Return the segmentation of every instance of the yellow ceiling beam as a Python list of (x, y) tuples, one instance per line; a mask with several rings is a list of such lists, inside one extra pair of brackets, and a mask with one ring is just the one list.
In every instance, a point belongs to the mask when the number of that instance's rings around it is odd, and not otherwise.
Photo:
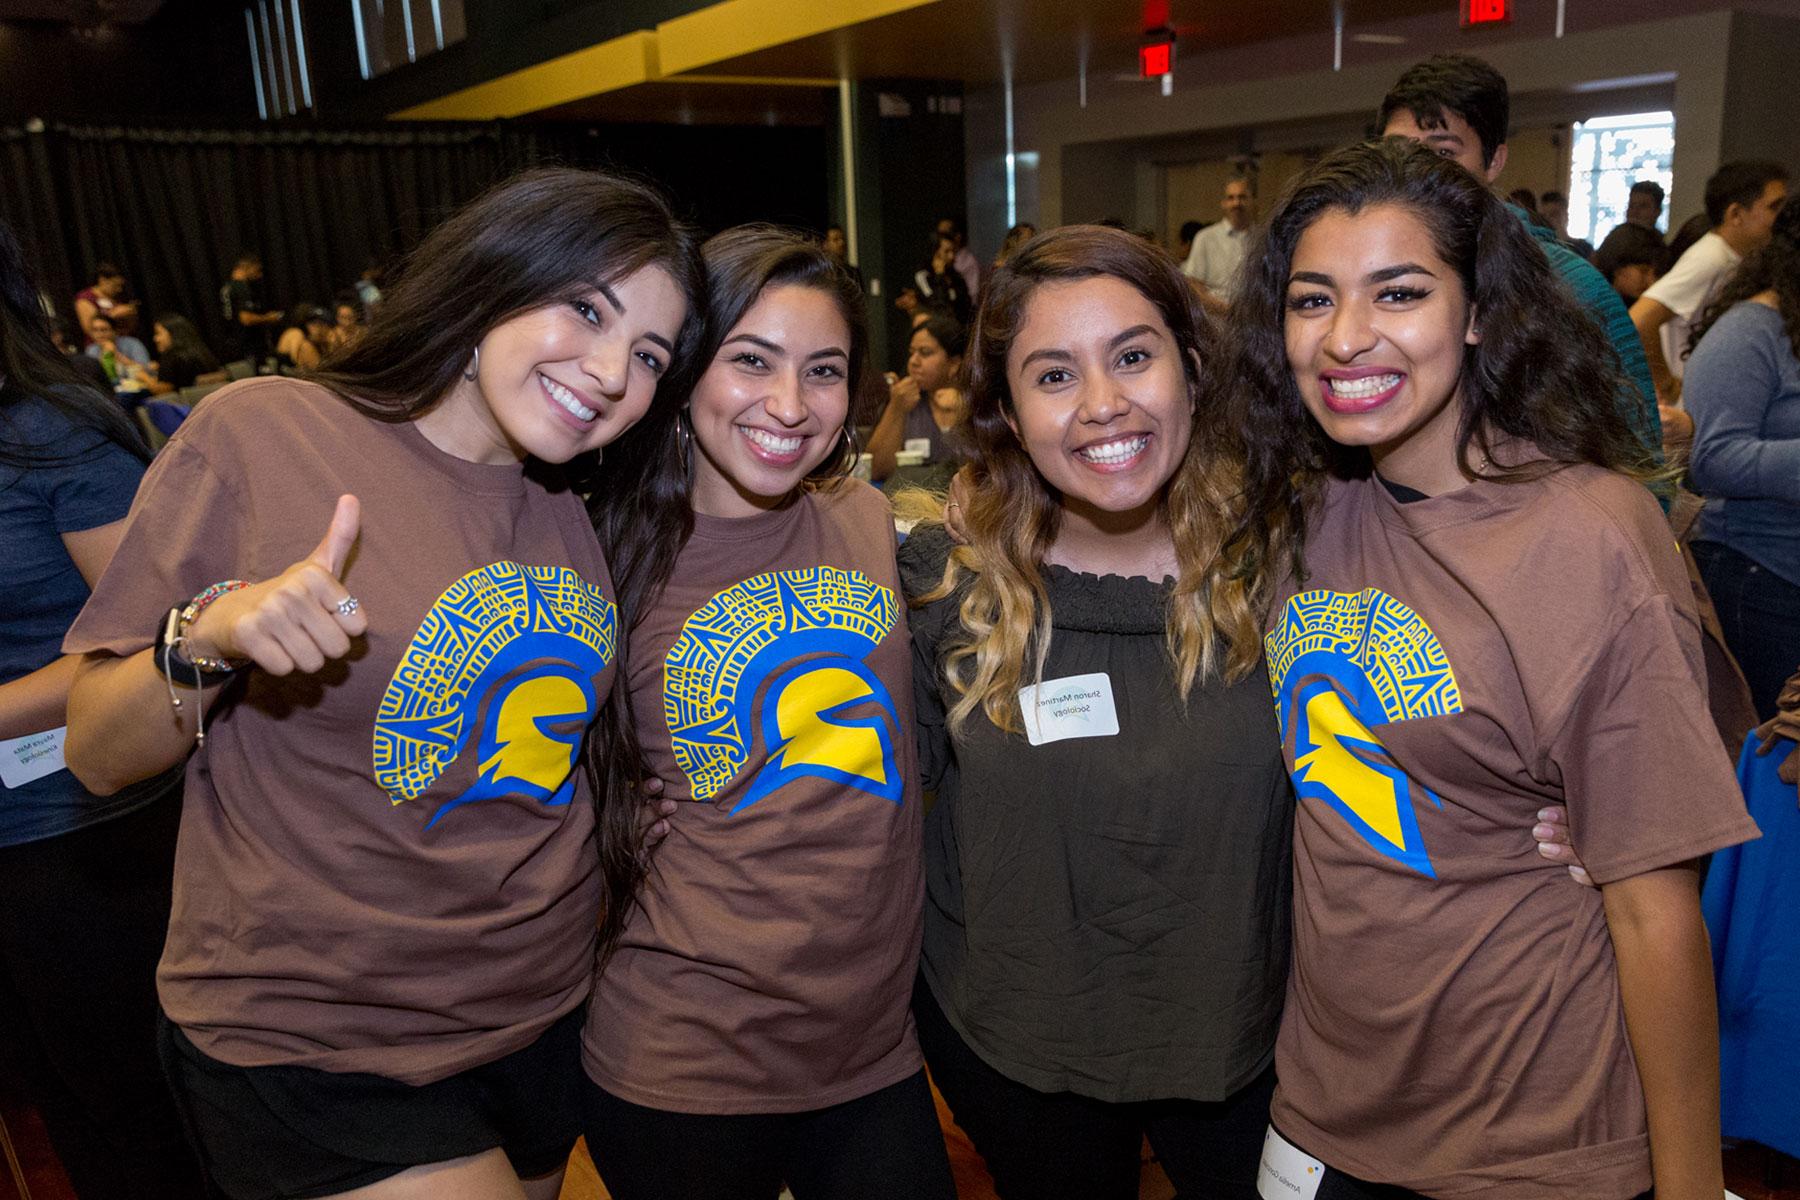
[(675, 75), (739, 56), (913, 9), (938, 0), (726, 0), (658, 25), (662, 73)]
[(393, 114), (396, 119), (444, 120), (485, 120), (513, 117), (659, 78), (657, 35), (651, 31), (634, 32), (555, 58)]
[(835, 88), (837, 80), (804, 78), (682, 75), (703, 66), (938, 2), (931, 0), (724, 0), (697, 11), (662, 23), (654, 30), (636, 31), (394, 113), (394, 119), (439, 120), (485, 120), (514, 117), (647, 82), (700, 82)]

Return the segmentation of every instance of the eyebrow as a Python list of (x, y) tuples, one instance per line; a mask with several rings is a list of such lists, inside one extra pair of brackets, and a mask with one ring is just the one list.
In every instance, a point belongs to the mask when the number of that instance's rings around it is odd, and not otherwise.
[[(1127, 342), (1146, 335), (1160, 338), (1161, 334), (1150, 324), (1140, 324), (1122, 331), (1110, 338), (1106, 344), (1108, 350), (1113, 350)], [(1031, 352), (1019, 363), (1022, 369), (1037, 361), (1074, 362), (1074, 355), (1065, 349), (1055, 348), (1046, 348)]]
[(612, 288), (607, 283), (599, 282), (594, 285), (594, 290), (606, 300), (618, 315), (624, 315), (626, 309)]
[[(1365, 278), (1367, 283), (1380, 283), (1410, 275), (1421, 274), (1431, 278), (1437, 278), (1434, 272), (1416, 263), (1409, 262), (1385, 267), (1372, 272)], [(1337, 284), (1333, 277), (1325, 273), (1305, 271), (1291, 273), (1288, 284), (1307, 283), (1330, 287)]]

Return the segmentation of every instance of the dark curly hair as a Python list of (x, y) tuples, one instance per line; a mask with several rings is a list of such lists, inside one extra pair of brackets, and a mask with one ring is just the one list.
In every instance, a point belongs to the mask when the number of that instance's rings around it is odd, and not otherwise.
[[(1270, 543), (1301, 575), (1306, 519), (1328, 475), (1366, 476), (1372, 467), (1366, 450), (1333, 444), (1303, 404), (1285, 345), (1286, 297), (1295, 249), (1303, 233), (1328, 211), (1356, 213), (1381, 205), (1402, 206), (1428, 229), (1437, 257), (1455, 269), (1478, 318), (1480, 343), (1465, 347), (1460, 380), (1459, 461), (1466, 476), (1509, 481), (1540, 477), (1560, 464), (1591, 463), (1649, 481), (1655, 468), (1617, 406), (1621, 375), (1617, 356), (1603, 332), (1569, 295), (1529, 232), (1498, 196), (1466, 170), (1405, 138), (1391, 138), (1345, 148), (1326, 157), (1294, 182), (1247, 253), (1245, 276), (1229, 322), (1237, 332), (1237, 378), (1245, 391), (1242, 414), (1250, 513), (1274, 513)], [(1536, 447), (1543, 459), (1523, 465), (1474, 467), (1477, 456), (1490, 460), (1496, 438), (1520, 438)]]
[(1771, 240), (1765, 247), (1744, 259), (1735, 270), (1717, 297), (1704, 311), (1692, 330), (1684, 355), (1688, 355), (1717, 320), (1731, 307), (1760, 293), (1773, 290), (1777, 297), (1777, 307), (1796, 357), (1800, 357), (1800, 202), (1790, 202), (1781, 209), (1773, 224)]

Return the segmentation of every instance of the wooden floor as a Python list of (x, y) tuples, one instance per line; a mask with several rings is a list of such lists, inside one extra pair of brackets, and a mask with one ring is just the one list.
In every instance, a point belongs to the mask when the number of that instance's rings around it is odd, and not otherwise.
[[(36, 1113), (0, 1089), (0, 1200), (79, 1200), (53, 1155)], [(1800, 1164), (1752, 1144), (1726, 1151), (1726, 1185), (1744, 1200), (1800, 1200)], [(996, 1200), (992, 1183), (972, 1145), (952, 1121), (939, 1098), (939, 1115), (944, 1128), (960, 1200)], [(607, 1195), (583, 1146), (578, 1146), (570, 1166), (561, 1200), (606, 1200)], [(1155, 1163), (1146, 1163), (1140, 1195), (1143, 1200), (1171, 1200), (1175, 1191)]]

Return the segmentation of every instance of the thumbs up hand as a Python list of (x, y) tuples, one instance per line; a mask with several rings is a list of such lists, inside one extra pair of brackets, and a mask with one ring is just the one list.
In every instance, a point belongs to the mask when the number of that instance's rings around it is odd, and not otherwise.
[(366, 632), (367, 620), (341, 581), (345, 563), (360, 533), (360, 503), (354, 495), (340, 496), (330, 525), (315, 550), (276, 577), (223, 595), (207, 606), (185, 632), (190, 654), (202, 657), (250, 661), (270, 674), (313, 673), (350, 652), (351, 638)]

